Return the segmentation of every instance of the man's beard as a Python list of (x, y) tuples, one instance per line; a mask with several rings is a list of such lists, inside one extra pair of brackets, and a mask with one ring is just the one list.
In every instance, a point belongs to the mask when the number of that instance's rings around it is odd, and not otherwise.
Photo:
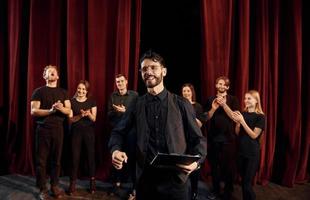
[[(160, 76), (150, 75), (145, 75), (143, 79), (143, 81), (144, 81), (147, 88), (153, 88), (161, 83), (163, 79), (163, 75), (161, 73)], [(153, 78), (152, 80), (148, 80), (149, 77)]]
[(218, 88), (217, 91), (220, 93), (225, 93), (227, 90), (225, 88), (223, 89)]

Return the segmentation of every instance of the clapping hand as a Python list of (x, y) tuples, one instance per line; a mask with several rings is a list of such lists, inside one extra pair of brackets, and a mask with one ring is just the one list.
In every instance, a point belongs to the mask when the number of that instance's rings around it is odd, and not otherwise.
[(123, 113), (126, 112), (126, 108), (123, 104), (119, 105), (116, 105), (114, 104), (112, 105), (115, 111)]
[(232, 112), (232, 119), (237, 123), (242, 123), (244, 120), (243, 116), (239, 111), (236, 111)]

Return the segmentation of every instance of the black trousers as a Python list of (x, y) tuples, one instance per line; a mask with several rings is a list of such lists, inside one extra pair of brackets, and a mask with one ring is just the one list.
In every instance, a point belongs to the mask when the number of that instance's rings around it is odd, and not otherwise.
[(48, 158), (50, 158), (51, 170), (50, 168), (51, 185), (57, 185), (59, 181), (59, 177), (61, 166), (61, 157), (63, 142), (63, 125), (52, 127), (46, 127), (38, 125), (36, 132), (36, 166), (37, 184), (40, 190), (46, 190), (46, 173)]
[(88, 164), (89, 172), (89, 176), (94, 178), (95, 174), (95, 134), (93, 128), (94, 127), (80, 127), (78, 128), (73, 128), (71, 131), (71, 142), (72, 162), (72, 169), (71, 180), (76, 180), (78, 172), (82, 147), (85, 146), (86, 150)]
[(222, 180), (225, 184), (224, 192), (224, 196), (228, 194), (228, 200), (233, 190), (233, 183), (236, 172), (236, 161), (237, 155), (236, 157), (235, 143), (233, 142), (228, 143), (220, 142), (213, 142), (210, 148), (209, 159), (211, 167), (211, 171), (213, 184), (213, 188), (214, 192), (218, 194), (220, 191), (220, 183)]
[(239, 155), (238, 160), (238, 165), (239, 171), (242, 181), (242, 188), (243, 200), (255, 200), (256, 198), (255, 192), (253, 191), (252, 184), (253, 179), (258, 169), (260, 156), (258, 153), (258, 155), (246, 157), (246, 156)]
[(201, 173), (200, 169), (198, 170), (196, 170), (191, 173), (189, 179), (190, 177), (191, 187), (191, 194), (192, 196), (195, 192), (197, 195), (198, 191), (198, 182), (200, 178)]
[(164, 200), (186, 200), (190, 199), (189, 194), (189, 181), (183, 182), (176, 176), (176, 171), (172, 170), (158, 169), (150, 167), (145, 167), (143, 172), (137, 183), (136, 188), (137, 193), (136, 194), (137, 200), (159, 200), (157, 199)]

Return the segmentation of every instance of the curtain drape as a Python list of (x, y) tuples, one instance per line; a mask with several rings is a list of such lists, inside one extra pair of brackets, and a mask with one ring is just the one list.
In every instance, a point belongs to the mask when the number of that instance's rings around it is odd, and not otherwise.
[(229, 92), (238, 97), (242, 106), (244, 93), (249, 89), (257, 89), (261, 95), (263, 108), (267, 118), (267, 125), (263, 137), (260, 167), (257, 180), (264, 184), (271, 179), (277, 180), (285, 185), (290, 186), (297, 182), (308, 180), (309, 168), (309, 153), (310, 135), (308, 121), (310, 113), (306, 101), (309, 97), (309, 48), (309, 43), (302, 25), (306, 26), (306, 14), (302, 15), (302, 1), (259, 0), (255, 1), (241, 0), (201, 0), (202, 16), (202, 60), (201, 73), (202, 82), (207, 83), (202, 85), (202, 97), (205, 101), (207, 97), (215, 94), (215, 79), (222, 74), (230, 77), (232, 84)]
[(109, 133), (105, 127), (107, 126), (106, 107), (109, 96), (115, 88), (114, 76), (119, 73), (123, 73), (128, 77), (131, 89), (136, 89), (136, 85), (138, 73), (138, 61), (141, 5), (141, 0), (110, 1), (106, 0), (69, 0), (65, 1), (59, 0), (42, 1), (38, 0), (27, 1), (23, 0), (1, 1), (0, 52), (0, 70), (2, 78), (0, 90), (1, 124), (1, 135), (2, 141), (1, 158), (5, 165), (1, 170), (4, 174), (6, 169), (11, 173), (34, 174), (33, 152), (34, 148), (34, 129), (35, 125), (30, 114), (30, 98), (34, 89), (45, 84), (42, 76), (43, 68), (49, 64), (58, 66), (60, 74), (60, 86), (68, 90), (69, 96), (73, 96), (78, 82), (82, 79), (90, 80), (90, 92), (97, 102), (98, 112), (96, 127), (96, 144), (97, 178), (105, 178), (108, 173), (110, 164), (110, 155), (106, 146)]

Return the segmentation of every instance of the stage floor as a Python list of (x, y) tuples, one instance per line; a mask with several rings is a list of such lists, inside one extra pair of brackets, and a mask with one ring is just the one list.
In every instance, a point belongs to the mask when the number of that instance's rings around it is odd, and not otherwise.
[[(37, 199), (39, 191), (35, 186), (35, 178), (33, 177), (14, 174), (15, 175), (10, 175), (0, 176), (0, 200), (33, 200)], [(305, 184), (301, 185), (297, 185), (293, 188), (289, 188), (274, 184), (275, 183), (269, 183), (268, 185), (264, 186), (259, 185), (253, 186), (257, 196), (257, 200), (306, 200), (310, 199), (310, 183)], [(88, 180), (79, 180), (77, 183), (77, 195), (73, 197), (67, 195), (61, 199), (64, 200), (118, 200), (127, 199), (127, 192), (130, 185), (125, 183), (122, 188), (118, 192), (117, 190), (118, 195), (109, 196), (108, 192), (111, 191), (112, 185), (109, 183), (105, 183), (97, 180), (97, 190), (95, 194), (91, 194), (87, 192), (88, 186)], [(199, 200), (207, 200), (208, 188), (207, 184), (199, 181)], [(233, 200), (241, 200), (241, 188), (239, 185), (235, 185), (235, 189), (233, 195)], [(67, 189), (69, 184), (69, 177), (61, 177), (60, 184), (61, 188)], [(51, 197), (50, 199), (55, 199)]]

